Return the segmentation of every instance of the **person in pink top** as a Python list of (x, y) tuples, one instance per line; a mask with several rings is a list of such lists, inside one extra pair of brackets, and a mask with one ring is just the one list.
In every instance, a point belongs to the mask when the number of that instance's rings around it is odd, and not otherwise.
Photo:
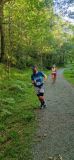
[(51, 76), (54, 84), (55, 80), (56, 82), (57, 71), (56, 67), (57, 66), (53, 65), (51, 71)]

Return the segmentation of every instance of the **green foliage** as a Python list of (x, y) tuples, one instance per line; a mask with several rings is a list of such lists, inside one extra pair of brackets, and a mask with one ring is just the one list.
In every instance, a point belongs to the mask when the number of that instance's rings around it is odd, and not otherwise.
[[(34, 63), (33, 61), (41, 63), (41, 55), (42, 53), (44, 57), (45, 56), (44, 53), (46, 53), (46, 55), (51, 52), (52, 48), (52, 44), (49, 43), (50, 39), (52, 42), (53, 38), (51, 31), (49, 34), (49, 32), (51, 29), (49, 22), (49, 20), (51, 24), (52, 18), (52, 14), (53, 16), (51, 4), (52, 1), (42, 1), (38, 0), (32, 1), (22, 0), (21, 2), (16, 0), (15, 2), (10, 2), (5, 5), (4, 10), (5, 19), (4, 20), (6, 24), (7, 22), (6, 29), (7, 30), (5, 39), (6, 41), (6, 53), (7, 55), (5, 59), (7, 59), (8, 62), (8, 57), (10, 57), (11, 61), (10, 63), (17, 66), (19, 68), (24, 68), (33, 64)], [(12, 57), (16, 57), (13, 59), (16, 59), (15, 63), (12, 62)], [(9, 51), (9, 45), (10, 47), (11, 54)], [(8, 34), (10, 34), (9, 38), (8, 35)], [(54, 21), (54, 16), (53, 19)]]
[(8, 1), (4, 6), (4, 20), (3, 18), (5, 41), (5, 53), (4, 58), (5, 62), (8, 66), (6, 67), (15, 66), (20, 69), (26, 68), (26, 66), (30, 66), (34, 64), (39, 64), (42, 66), (50, 66), (54, 63), (58, 64), (63, 65), (69, 61), (69, 60), (74, 59), (74, 48), (73, 41), (74, 43), (74, 38), (72, 33), (74, 32), (74, 27), (67, 22), (63, 22), (59, 17), (54, 15), (53, 10), (53, 1), (51, 0), (29, 0), (31, 1), (23, 0), (17, 0), (13, 1)]
[(28, 111), (27, 113), (27, 111), (23, 113), (21, 117), (22, 119), (23, 120), (29, 122), (35, 118), (34, 113), (31, 112), (33, 111)]
[(4, 131), (5, 130), (5, 126), (2, 124), (0, 124), (0, 131)]
[(6, 137), (4, 137), (0, 136), (0, 144), (4, 143), (6, 141)]
[(13, 140), (14, 141), (19, 141), (19, 137), (18, 132), (13, 130), (12, 132), (12, 129), (9, 133), (9, 138)]

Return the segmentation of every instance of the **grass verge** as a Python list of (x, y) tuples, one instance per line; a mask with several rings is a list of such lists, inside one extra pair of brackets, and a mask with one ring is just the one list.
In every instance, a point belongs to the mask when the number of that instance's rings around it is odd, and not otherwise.
[(10, 69), (10, 73), (7, 72), (4, 65), (0, 65), (0, 160), (13, 160), (11, 159), (18, 160), (31, 160), (32, 158), (31, 148), (32, 142), (32, 138), (35, 131), (35, 127), (36, 123), (35, 118), (35, 111), (34, 109), (38, 107), (38, 101), (36, 96), (35, 95), (33, 86), (32, 86), (30, 78), (31, 74), (31, 70), (19, 71), (20, 70)]
[(70, 67), (70, 68), (65, 69), (64, 73), (64, 77), (72, 84), (74, 84), (74, 65), (73, 63)]

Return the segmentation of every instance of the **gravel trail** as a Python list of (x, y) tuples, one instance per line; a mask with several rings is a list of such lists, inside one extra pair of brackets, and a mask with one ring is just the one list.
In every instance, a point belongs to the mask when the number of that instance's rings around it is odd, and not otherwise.
[(33, 153), (33, 160), (48, 160), (48, 157), (51, 157), (57, 154), (59, 154), (62, 156), (63, 160), (74, 160), (74, 90), (73, 86), (66, 81), (63, 76), (63, 70), (59, 70), (58, 73), (57, 79), (55, 84), (52, 85), (52, 82), (50, 77), (49, 76), (45, 86), (45, 93), (47, 105), (47, 107), (46, 109), (38, 110), (37, 112), (37, 116), (38, 126), (35, 137), (34, 136)]

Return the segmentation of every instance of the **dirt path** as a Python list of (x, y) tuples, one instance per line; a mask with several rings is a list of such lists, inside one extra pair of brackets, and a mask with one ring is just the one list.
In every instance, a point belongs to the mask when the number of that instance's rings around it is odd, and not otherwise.
[(63, 160), (74, 160), (74, 88), (63, 78), (62, 71), (64, 70), (59, 70), (58, 73), (58, 77), (56, 83), (57, 84), (52, 85), (50, 77), (48, 79), (46, 85), (46, 93), (47, 109), (38, 110), (37, 112), (38, 114), (38, 118), (37, 116), (38, 122), (38, 127), (37, 132), (35, 136), (33, 149), (34, 159), (32, 160), (48, 160), (48, 157), (50, 157), (56, 154), (60, 154), (62, 156)]

